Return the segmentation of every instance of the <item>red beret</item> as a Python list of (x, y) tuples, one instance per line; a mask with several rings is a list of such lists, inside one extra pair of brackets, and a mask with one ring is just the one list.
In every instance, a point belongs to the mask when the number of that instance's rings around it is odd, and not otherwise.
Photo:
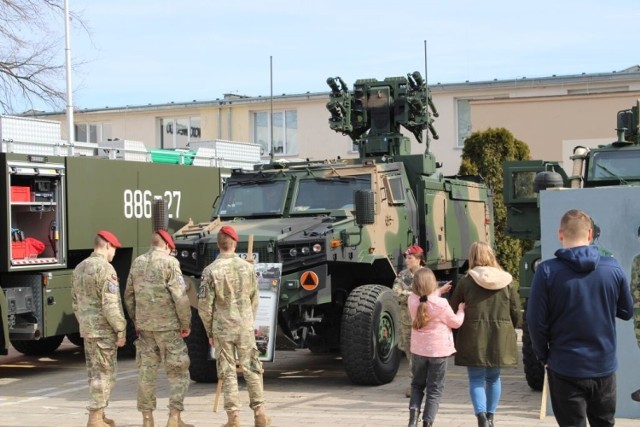
[(237, 242), (238, 240), (238, 236), (236, 232), (233, 227), (229, 226), (224, 226), (220, 228), (220, 233), (223, 233), (229, 236), (235, 241)]
[(419, 246), (415, 245), (411, 245), (413, 246), (408, 247), (406, 251), (405, 252), (406, 255), (417, 255), (422, 254), (424, 253), (423, 249)]
[(170, 249), (176, 249), (175, 244), (170, 234), (166, 231), (162, 229), (160, 229), (155, 232), (169, 245)]
[(120, 248), (122, 246), (121, 245), (116, 236), (110, 232), (105, 230), (101, 230), (96, 234), (116, 248)]

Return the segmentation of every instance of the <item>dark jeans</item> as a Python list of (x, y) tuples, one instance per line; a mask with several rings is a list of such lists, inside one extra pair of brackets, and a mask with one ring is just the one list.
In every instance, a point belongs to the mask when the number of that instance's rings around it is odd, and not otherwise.
[(411, 384), (411, 395), (409, 409), (419, 409), (426, 391), (426, 397), (423, 415), (424, 422), (433, 422), (437, 413), (444, 388), (444, 383), (448, 357), (437, 357), (439, 358), (426, 357), (412, 354), (412, 372), (413, 376)]
[(615, 374), (606, 377), (590, 378), (578, 378), (562, 376), (547, 369), (551, 402), (555, 417), (560, 427), (586, 427), (587, 418), (591, 427), (605, 427), (614, 426), (615, 422), (616, 396), (616, 379)]

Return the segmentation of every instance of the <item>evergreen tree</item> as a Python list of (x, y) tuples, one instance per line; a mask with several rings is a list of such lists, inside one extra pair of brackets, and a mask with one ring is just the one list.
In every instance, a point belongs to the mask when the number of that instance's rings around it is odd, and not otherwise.
[(515, 138), (511, 132), (504, 128), (490, 128), (484, 131), (472, 133), (465, 141), (462, 156), (462, 161), (459, 171), (460, 175), (479, 175), (483, 177), (486, 184), (492, 188), (494, 200), (494, 215), (496, 250), (496, 257), (503, 268), (508, 271), (517, 279), (519, 271), (519, 262), (523, 252), (531, 247), (532, 242), (526, 242), (506, 236), (506, 209), (503, 198), (503, 162), (511, 160), (530, 160), (530, 151), (527, 144)]

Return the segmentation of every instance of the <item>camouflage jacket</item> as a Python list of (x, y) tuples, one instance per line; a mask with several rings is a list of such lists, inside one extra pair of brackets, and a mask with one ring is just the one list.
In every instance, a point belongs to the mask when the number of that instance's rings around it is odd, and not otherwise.
[(156, 248), (151, 248), (148, 252), (136, 258), (132, 264), (128, 278), (124, 296), (125, 306), (129, 315), (134, 321), (136, 329), (148, 331), (162, 331), (184, 329), (190, 329), (191, 317), (190, 304), (186, 292), (186, 286), (177, 259)]
[(408, 268), (406, 268), (399, 273), (395, 280), (393, 284), (393, 291), (401, 305), (406, 306), (409, 295), (411, 295), (412, 291), (412, 286), (414, 273)]
[(79, 324), (81, 336), (87, 338), (109, 337), (115, 335), (119, 338), (125, 337), (126, 329), (126, 323), (121, 302), (117, 275), (114, 268), (103, 255), (93, 252), (89, 257), (77, 265), (73, 272), (72, 279), (72, 301), (73, 309)]
[(204, 269), (198, 295), (198, 310), (208, 336), (212, 337), (217, 334), (233, 331), (254, 329), (254, 321), (258, 306), (259, 296), (256, 273), (253, 265), (233, 254), (221, 254), (216, 260)]

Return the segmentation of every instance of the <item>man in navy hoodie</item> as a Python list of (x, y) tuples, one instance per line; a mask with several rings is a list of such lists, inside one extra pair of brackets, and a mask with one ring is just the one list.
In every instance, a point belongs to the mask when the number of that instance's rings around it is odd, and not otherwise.
[(615, 317), (628, 321), (633, 315), (633, 303), (628, 278), (615, 258), (600, 255), (597, 247), (591, 244), (593, 237), (592, 221), (584, 211), (570, 210), (563, 215), (558, 233), (562, 248), (555, 252), (555, 258), (544, 261), (536, 269), (528, 302), (527, 321), (534, 351), (538, 359), (546, 365), (552, 406), (556, 420), (560, 426), (586, 426), (587, 418), (591, 426), (614, 426), (616, 403), (616, 380), (615, 373), (617, 369)]

